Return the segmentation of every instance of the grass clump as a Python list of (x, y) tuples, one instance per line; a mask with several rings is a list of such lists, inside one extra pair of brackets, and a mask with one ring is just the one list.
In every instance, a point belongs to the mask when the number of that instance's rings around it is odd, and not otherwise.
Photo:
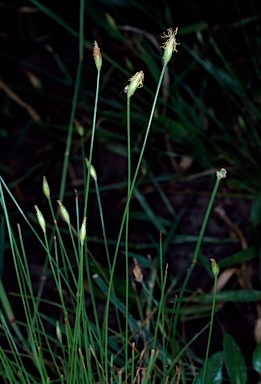
[[(218, 170), (191, 260), (179, 286), (169, 275), (169, 266), (165, 259), (165, 252), (182, 214), (178, 217), (167, 197), (152, 173), (150, 175), (175, 224), (159, 220), (138, 188), (147, 172), (145, 155), (153, 120), (156, 116), (156, 130), (162, 124), (174, 134), (176, 128), (180, 140), (185, 134), (180, 121), (186, 117), (186, 121), (193, 118), (182, 115), (179, 122), (164, 116), (158, 117), (157, 105), (167, 67), (178, 44), (176, 37), (178, 29), (170, 29), (162, 36), (169, 39), (164, 43), (163, 65), (158, 77), (155, 91), (151, 92), (152, 102), (145, 129), (137, 135), (134, 149), (132, 145), (132, 125), (139, 120), (142, 111), (137, 109), (133, 113), (131, 100), (138, 97), (138, 88), (142, 88), (146, 72), (141, 70), (133, 75), (125, 88), (126, 100), (126, 140), (127, 178), (123, 210), (116, 239), (112, 241), (108, 237), (98, 173), (95, 168), (95, 153), (97, 118), (99, 111), (100, 81), (102, 74), (102, 58), (100, 48), (95, 40), (93, 54), (97, 71), (96, 88), (91, 128), (89, 154), (85, 150), (84, 133), (75, 119), (75, 114), (82, 73), (83, 49), (83, 2), (81, 2), (79, 37), (79, 57), (60, 185), (57, 202), (59, 207), (54, 208), (51, 190), (45, 176), (42, 187), (50, 211), (42, 213), (36, 204), (36, 218), (28, 219), (1, 176), (0, 181), (0, 200), (3, 211), (3, 225), (7, 230), (7, 235), (4, 239), (12, 256), (23, 312), (18, 322), (2, 281), (0, 285), (2, 309), (0, 313), (1, 332), (6, 344), (0, 347), (0, 374), (6, 383), (132, 383), (220, 383), (227, 377), (233, 382), (246, 382), (246, 367), (240, 349), (231, 336), (224, 332), (224, 342), (222, 350), (209, 356), (215, 311), (219, 303), (230, 300), (217, 294), (217, 274), (218, 266), (213, 258), (210, 258), (214, 277), (214, 292), (208, 295), (198, 295), (195, 300), (207, 303), (196, 309), (196, 316), (202, 310), (209, 320), (187, 341), (180, 326), (188, 313), (186, 303), (192, 300), (188, 286), (194, 269), (202, 256), (200, 252), (211, 211), (222, 179), (226, 177), (226, 169)], [(157, 252), (155, 259), (141, 255), (130, 243), (131, 222), (135, 213), (131, 209), (133, 195), (137, 198), (157, 229), (161, 230), (158, 242), (153, 244)], [(64, 201), (74, 123), (79, 131), (84, 189), (82, 197), (75, 190), (75, 209), (67, 208)], [(28, 227), (37, 244), (37, 253), (44, 254), (45, 260), (37, 290), (33, 288), (24, 235)], [(104, 263), (100, 261), (99, 254), (92, 253), (91, 231), (93, 195), (95, 195), (102, 235), (101, 243)], [(205, 359), (193, 353), (193, 344), (209, 329)], [(23, 222), (18, 228), (18, 236), (13, 227), (13, 222), (6, 199), (11, 199)], [(54, 298), (45, 298), (43, 294), (47, 280), (51, 282)], [(189, 128), (194, 145), (201, 144), (193, 133), (194, 126), (190, 123)], [(119, 276), (117, 269), (119, 261), (125, 267)], [(167, 108), (167, 98), (163, 91), (162, 105)], [(48, 316), (42, 309), (49, 306)], [(239, 363), (241, 368), (239, 373), (235, 368)], [(208, 67), (208, 71), (215, 73), (213, 67)], [(38, 234), (37, 220), (42, 232)], [(166, 235), (167, 243), (162, 239)]]

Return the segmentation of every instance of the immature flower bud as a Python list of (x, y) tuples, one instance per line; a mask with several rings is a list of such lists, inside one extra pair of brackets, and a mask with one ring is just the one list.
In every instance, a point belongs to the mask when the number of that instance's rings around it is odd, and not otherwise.
[(62, 343), (62, 334), (59, 322), (57, 319), (56, 324), (56, 335), (58, 340), (61, 345)]
[(99, 71), (101, 70), (102, 62), (102, 57), (99, 46), (98, 45), (96, 41), (94, 41), (93, 56), (97, 70)]
[(142, 283), (143, 279), (143, 273), (142, 273), (140, 268), (138, 264), (137, 263), (133, 269), (134, 281), (135, 279), (138, 283)]
[(36, 214), (38, 222), (42, 229), (45, 234), (46, 231), (46, 223), (44, 218), (41, 212), (38, 207), (39, 206), (34, 205), (36, 206), (34, 206), (36, 210)]
[(43, 180), (42, 189), (44, 194), (47, 198), (48, 200), (50, 197), (50, 190), (49, 185), (47, 181), (45, 176), (43, 176)]
[(143, 280), (143, 274), (139, 265), (136, 259), (134, 259), (135, 266), (134, 266), (133, 270), (134, 278), (137, 282), (141, 283)]
[(89, 161), (86, 157), (85, 160), (88, 171), (90, 171), (90, 174), (93, 179), (93, 180), (97, 181), (97, 176), (96, 171), (92, 164), (91, 165)]
[(84, 136), (84, 129), (82, 125), (76, 120), (74, 121), (75, 127), (75, 128), (78, 134), (82, 137)]
[(181, 43), (177, 43), (176, 38), (177, 37), (175, 37), (178, 31), (178, 28), (176, 28), (174, 32), (171, 27), (167, 29), (167, 35), (164, 31), (162, 38), (168, 38), (168, 39), (164, 44), (163, 42), (162, 48), (164, 48), (164, 55), (163, 57), (164, 61), (164, 65), (167, 65), (172, 56), (173, 52), (177, 52), (177, 48), (176, 47)]
[(215, 259), (210, 259), (212, 271), (213, 275), (216, 277), (218, 276), (219, 272), (220, 268), (219, 270), (219, 266), (216, 262)]
[(61, 216), (64, 221), (69, 225), (70, 223), (70, 217), (68, 212), (60, 200), (57, 200), (58, 206), (59, 204), (60, 212)]
[(129, 79), (130, 83), (128, 86), (124, 87), (126, 88), (127, 87), (127, 97), (131, 97), (137, 89), (143, 87), (144, 75), (143, 71), (139, 71), (141, 72), (136, 72), (136, 74)]
[(86, 237), (86, 222), (87, 218), (85, 217), (83, 220), (82, 225), (80, 231), (80, 239), (81, 245), (83, 245)]

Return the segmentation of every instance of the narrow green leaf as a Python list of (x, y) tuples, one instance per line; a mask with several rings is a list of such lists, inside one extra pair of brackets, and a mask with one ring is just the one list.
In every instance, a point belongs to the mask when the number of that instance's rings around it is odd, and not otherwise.
[[(111, 296), (111, 301), (114, 306), (125, 316), (126, 315), (126, 311), (125, 306), (116, 296), (112, 291)], [(95, 282), (104, 294), (106, 297), (108, 294), (108, 287), (102, 279), (96, 274), (93, 277)], [(128, 317), (129, 325), (131, 330), (133, 331), (139, 329), (139, 326), (137, 322), (131, 314), (129, 314)]]
[[(233, 302), (255, 302), (261, 300), (261, 291), (255, 290), (239, 290), (237, 291), (223, 291), (218, 293), (216, 298), (216, 302), (218, 303)], [(204, 294), (196, 296), (193, 300), (193, 302), (196, 302), (208, 304), (212, 303), (213, 298), (213, 294)]]
[(226, 257), (220, 261), (219, 260), (219, 265), (221, 269), (228, 267), (234, 266), (236, 264), (240, 264), (253, 259), (256, 257), (256, 251), (255, 247), (248, 247), (248, 248), (238, 252), (230, 256)]
[[(144, 327), (140, 326), (133, 316), (129, 312), (128, 317), (128, 321), (130, 329), (137, 336), (134, 336), (134, 338), (142, 333), (143, 336), (145, 336), (146, 340), (149, 340), (152, 346), (153, 339), (153, 335)], [(126, 316), (126, 308), (124, 304), (118, 299), (114, 293), (111, 293), (111, 303), (121, 312), (123, 316)], [(97, 274), (93, 276), (94, 280), (98, 286), (105, 295), (106, 297), (108, 294), (108, 287), (100, 277)], [(172, 360), (172, 356), (166, 352), (167, 353), (166, 358), (166, 359), (169, 365), (170, 364)], [(163, 362), (163, 352), (161, 349), (158, 355), (158, 359)], [(156, 351), (159, 347), (160, 349), (160, 344), (156, 342), (155, 349)]]
[(0, 217), (0, 278), (2, 278), (4, 263), (4, 254), (6, 246), (5, 241), (5, 224), (4, 217), (2, 214)]
[(166, 234), (166, 229), (165, 229), (161, 220), (157, 215), (155, 215), (148, 203), (146, 199), (138, 189), (137, 188), (134, 190), (134, 194), (144, 211), (145, 212), (146, 212), (148, 218), (157, 229), (158, 231), (164, 233), (162, 234)]
[(252, 360), (253, 367), (260, 375), (261, 373), (261, 343), (259, 343), (256, 347), (253, 353)]
[[(222, 376), (223, 356), (223, 352), (218, 352), (214, 354), (213, 354), (208, 361), (205, 380), (204, 384), (221, 384), (222, 382)], [(200, 370), (198, 375), (194, 383), (195, 384), (203, 384), (203, 377), (204, 365)]]
[(261, 221), (261, 194), (258, 194), (258, 195), (253, 202), (251, 207), (250, 218), (251, 221), (254, 226), (257, 226)]
[(243, 384), (247, 383), (247, 370), (245, 361), (240, 349), (231, 335), (225, 333), (223, 342), (224, 356), (225, 363), (227, 371), (231, 384)]

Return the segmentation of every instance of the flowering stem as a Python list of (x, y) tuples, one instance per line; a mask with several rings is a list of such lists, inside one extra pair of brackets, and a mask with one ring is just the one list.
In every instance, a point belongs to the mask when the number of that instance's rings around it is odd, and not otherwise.
[(175, 341), (177, 323), (178, 321), (181, 304), (183, 300), (184, 293), (193, 270), (197, 262), (203, 238), (208, 221), (210, 214), (214, 201), (220, 182), (221, 179), (217, 177), (216, 181), (205, 215), (201, 228), (195, 250), (194, 255), (189, 268), (186, 276), (181, 288), (176, 307), (173, 328), (173, 337)]
[(212, 333), (213, 323), (215, 311), (215, 307), (217, 290), (217, 283), (218, 271), (216, 274), (213, 268), (217, 265), (214, 259), (210, 259), (212, 265), (212, 269), (214, 276), (214, 287), (213, 296), (212, 307), (210, 325), (208, 339), (205, 361), (204, 368), (202, 384), (206, 383), (205, 382), (207, 366), (209, 352), (210, 346), (211, 337)]
[[(96, 93), (95, 97), (95, 101), (93, 117), (92, 129), (91, 138), (90, 148), (89, 159), (89, 167), (91, 166), (92, 162), (93, 151), (94, 143), (95, 129), (96, 125), (97, 111), (98, 99), (99, 93), (100, 75), (100, 71), (97, 71)], [(84, 213), (84, 217), (88, 216), (87, 215), (87, 208), (89, 192), (90, 176), (90, 168), (87, 177), (86, 187), (85, 194)]]
[[(109, 305), (111, 298), (111, 294), (112, 290), (114, 273), (120, 244), (121, 238), (123, 231), (124, 225), (129, 207), (130, 200), (133, 192), (140, 168), (146, 146), (148, 139), (149, 134), (154, 113), (161, 85), (165, 71), (167, 65), (164, 65), (161, 72), (157, 87), (149, 119), (144, 139), (139, 158), (131, 185), (126, 204), (122, 219), (117, 241), (113, 260), (111, 272), (108, 289), (108, 294), (106, 303), (104, 323), (108, 325)], [(107, 356), (108, 348), (108, 340), (109, 339), (105, 338), (105, 344), (104, 348), (105, 352), (105, 356)]]
[(84, 1), (82, 0), (80, 2), (80, 8), (79, 17), (80, 21), (79, 30), (79, 61), (77, 69), (75, 84), (72, 105), (71, 113), (67, 138), (63, 164), (62, 174), (60, 186), (59, 196), (59, 200), (63, 200), (65, 188), (67, 172), (68, 165), (71, 146), (74, 121), (77, 103), (79, 91), (81, 76), (82, 67), (83, 59), (84, 37), (83, 38), (84, 32)]
[[(129, 230), (129, 206), (128, 204), (126, 212), (125, 235), (125, 266), (126, 282), (125, 305), (125, 309), (126, 313), (125, 318), (125, 330), (126, 334), (125, 345), (125, 371), (126, 381), (127, 383), (128, 365), (128, 319), (129, 305), (128, 307), (129, 299), (129, 265), (128, 248), (129, 236), (128, 238)], [(127, 96), (127, 164), (128, 169), (127, 174), (127, 201), (130, 193), (131, 181), (131, 161), (130, 138), (130, 97)]]

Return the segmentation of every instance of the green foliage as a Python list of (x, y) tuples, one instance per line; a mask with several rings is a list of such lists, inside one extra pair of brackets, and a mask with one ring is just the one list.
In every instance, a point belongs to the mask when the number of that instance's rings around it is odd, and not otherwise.
[(223, 342), (224, 354), (224, 359), (229, 379), (232, 384), (242, 384), (247, 383), (247, 371), (246, 364), (240, 349), (236, 343), (231, 335), (225, 333)]
[(261, 374), (261, 343), (258, 343), (258, 344), (255, 349), (253, 353), (252, 360), (252, 364), (254, 369), (260, 374)]
[(223, 354), (222, 352), (218, 352), (214, 354), (213, 354), (210, 359), (209, 358), (207, 368), (205, 380), (203, 382), (203, 369), (201, 369), (199, 373), (194, 382), (194, 384), (204, 384), (202, 383), (209, 384), (221, 384), (223, 376), (222, 377), (223, 358)]
[[(77, 18), (66, 5), (61, 10), (55, 2), (49, 6), (37, 0), (30, 0), (31, 7), (14, 8), (30, 20), (30, 35), (35, 43), (43, 37), (39, 25), (51, 25), (43, 34), (50, 37), (52, 43), (41, 45), (49, 59), (39, 56), (37, 66), (32, 59), (24, 58), (22, 67), (18, 56), (13, 58), (20, 71), (28, 76), (30, 85), (24, 88), (11, 77), (0, 84), (5, 97), (1, 113), (10, 118), (16, 115), (15, 104), (24, 111), (21, 126), (10, 152), (3, 146), (4, 159), (14, 156), (20, 159), (26, 154), (25, 141), (34, 148), (36, 163), (7, 185), (5, 181), (12, 173), (1, 163), (0, 190), (1, 217), (0, 226), (0, 293), (1, 307), (0, 311), (1, 337), (5, 342), (0, 347), (0, 375), (5, 383), (119, 383), (126, 382), (221, 383), (228, 378), (231, 383), (247, 383), (247, 372), (244, 357), (233, 338), (225, 332), (223, 350), (208, 357), (215, 334), (214, 319), (226, 304), (259, 303), (261, 295), (260, 289), (245, 289), (238, 277), (227, 287), (217, 293), (217, 272), (214, 278), (214, 292), (201, 290), (201, 283), (210, 276), (209, 251), (205, 256), (201, 246), (232, 244), (238, 241), (231, 236), (221, 239), (205, 233), (220, 189), (219, 201), (225, 198), (232, 199), (242, 191), (252, 200), (251, 221), (257, 231), (260, 223), (260, 136), (258, 131), (260, 96), (255, 80), (260, 77), (259, 61), (253, 52), (260, 44), (260, 36), (247, 30), (249, 26), (258, 33), (260, 17), (245, 17), (216, 29), (206, 22), (199, 6), (197, 21), (183, 23), (177, 32), (170, 5), (155, 2), (148, 7), (135, 1), (94, 2), (90, 4), (81, 0)], [(219, 269), (233, 268), (238, 272), (240, 266), (255, 259), (260, 245), (245, 247), (245, 242), (242, 250), (218, 260)], [(197, 191), (203, 196), (203, 215), (197, 213), (200, 229), (187, 234), (182, 223)], [(21, 314), (16, 318), (17, 309), (5, 287), (5, 260), (13, 258), (12, 277), (17, 284)], [(35, 288), (30, 267), (32, 247), (36, 257), (44, 258), (39, 285)], [(158, 36), (171, 26), (165, 48), (170, 48), (164, 65)], [(132, 98), (120, 93), (122, 89), (128, 91), (128, 79), (133, 80), (140, 75)], [(176, 252), (178, 245), (188, 246), (185, 260), (178, 263)], [(253, 368), (260, 374), (260, 353), (258, 345), (252, 359)], [(224, 169), (213, 182), (214, 169), (229, 168), (229, 180), (219, 180), (226, 174)], [(207, 329), (208, 339), (199, 353), (195, 346)], [(95, 44), (97, 69), (91, 59), (94, 39), (98, 41), (101, 53)], [(185, 181), (180, 194), (187, 197), (173, 207), (180, 191), (174, 187)], [(0, 133), (3, 139), (10, 138), (7, 127), (3, 123)], [(29, 210), (21, 198), (20, 183), (30, 205)], [(31, 145), (34, 131), (45, 138)], [(204, 322), (196, 332), (191, 322), (196, 319)], [(203, 265), (200, 278), (192, 279), (199, 265)], [(55, 38), (57, 31), (65, 36), (64, 41), (56, 43)], [(45, 173), (43, 191), (46, 198), (39, 194), (41, 180)], [(71, 203), (73, 190), (78, 184), (81, 191), (75, 191), (75, 202)], [(134, 25), (128, 23), (130, 12), (135, 14)], [(45, 296), (45, 288), (51, 285), (51, 297)], [(202, 179), (208, 186), (207, 192), (200, 189)], [(90, 16), (95, 25), (92, 31), (87, 21)], [(153, 23), (145, 30), (144, 19)], [(150, 194), (151, 189), (157, 197), (156, 204)], [(37, 218), (31, 212), (35, 203), (37, 212)], [(14, 226), (15, 221), (21, 222), (17, 231)], [(3, 59), (9, 60), (8, 53), (2, 53)], [(202, 350), (206, 352), (204, 361), (200, 357)], [(167, 258), (170, 248), (174, 259)], [(194, 10), (195, 3), (188, 1), (189, 6)], [(234, 231), (242, 242), (242, 234)], [(114, 197), (107, 201), (108, 192)]]

